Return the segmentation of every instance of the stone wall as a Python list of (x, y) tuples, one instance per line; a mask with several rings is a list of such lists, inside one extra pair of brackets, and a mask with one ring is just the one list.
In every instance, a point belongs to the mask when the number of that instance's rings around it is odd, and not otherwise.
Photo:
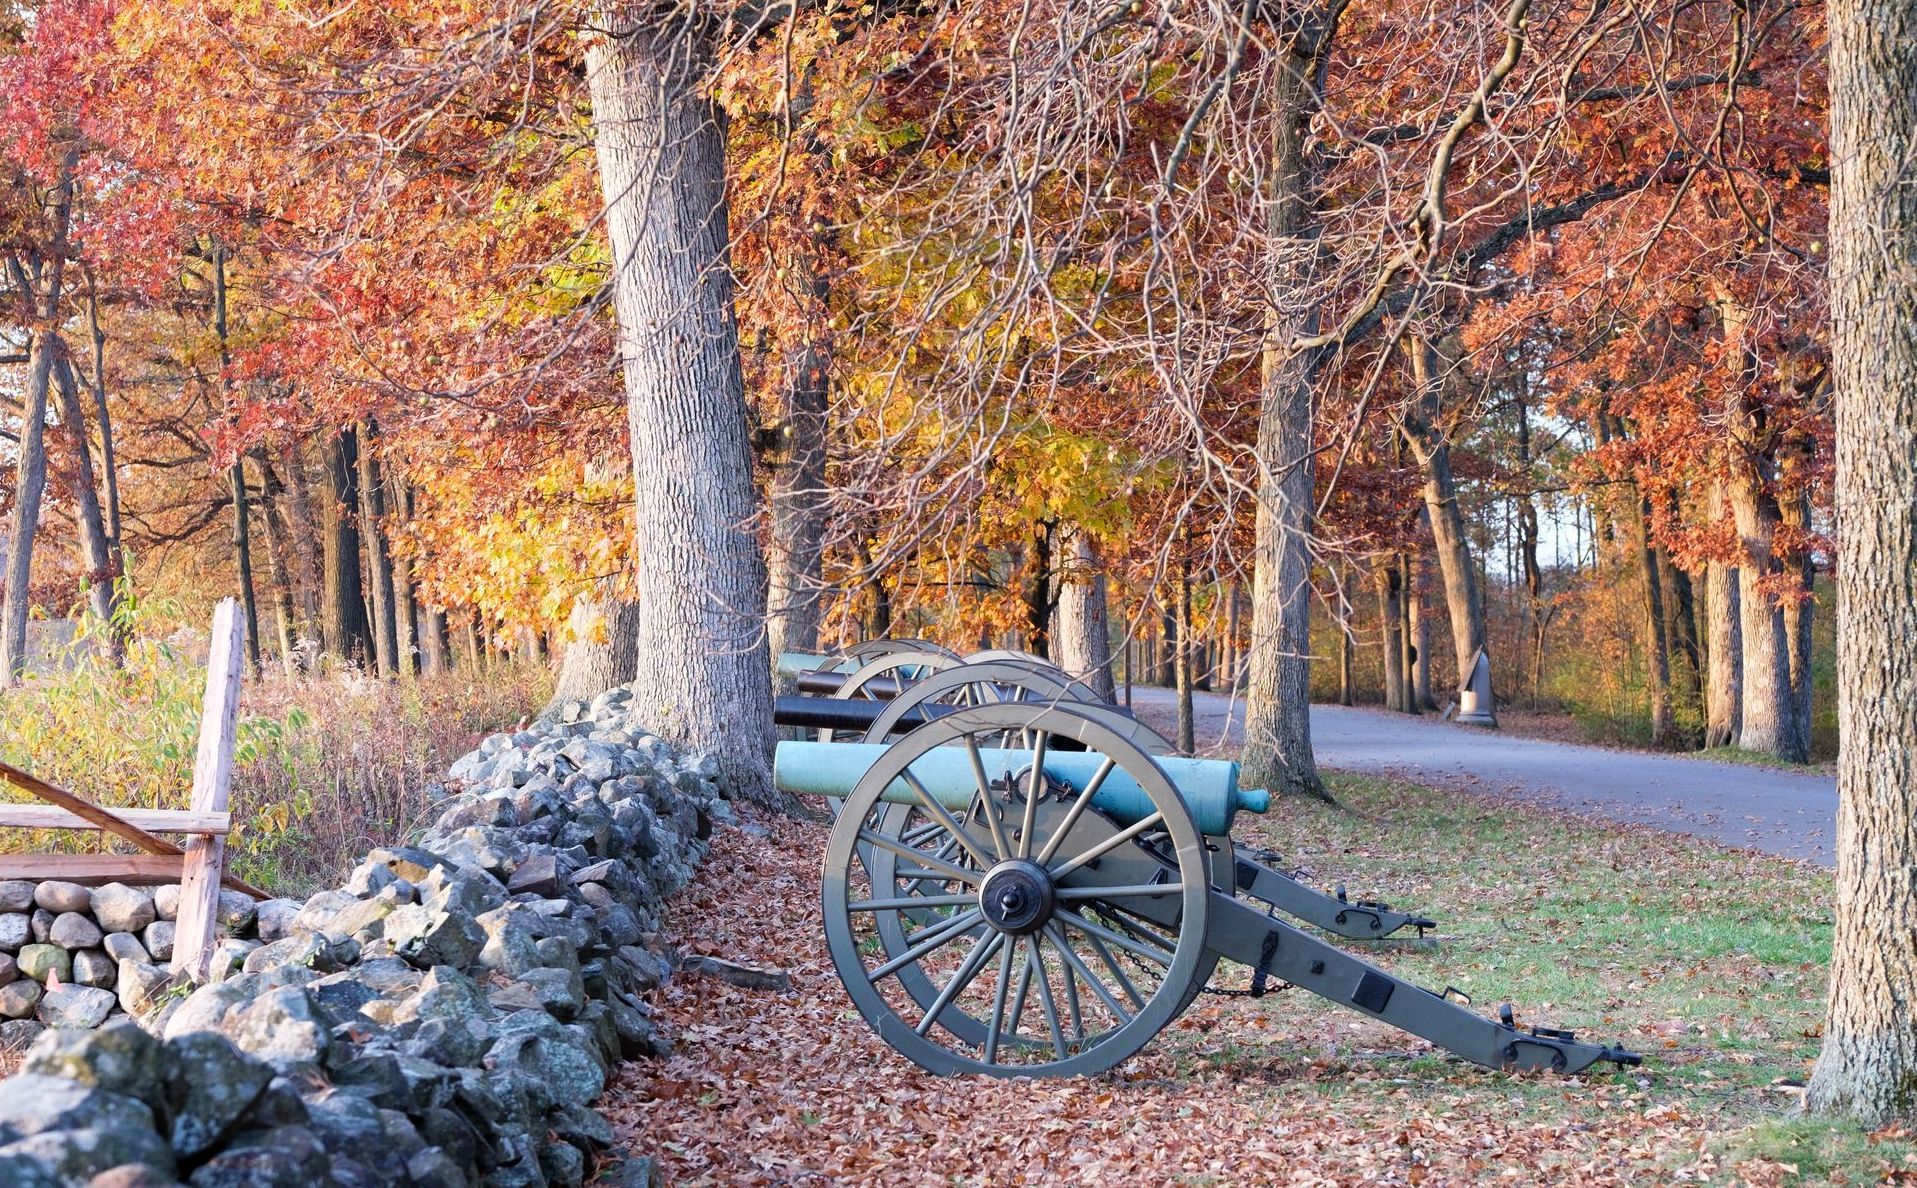
[[(435, 824), (408, 844), (372, 850), (344, 884), (299, 902), (222, 900), (223, 939), (205, 986), (173, 986), (158, 965), (168, 937), (168, 894), (59, 884), (0, 884), (0, 940), (24, 929), (0, 996), (15, 1034), (46, 1024), (16, 1075), (0, 1083), (0, 1183), (19, 1185), (577, 1185), (613, 1136), (592, 1107), (617, 1060), (663, 1052), (645, 998), (670, 972), (667, 958), (646, 945), (664, 899), (689, 879), (712, 826), (734, 820), (710, 758), (688, 757), (645, 731), (628, 711), (630, 693), (619, 688), (515, 735), (496, 735), (452, 766)], [(650, 1163), (635, 1160), (610, 1182), (647, 1183)]]

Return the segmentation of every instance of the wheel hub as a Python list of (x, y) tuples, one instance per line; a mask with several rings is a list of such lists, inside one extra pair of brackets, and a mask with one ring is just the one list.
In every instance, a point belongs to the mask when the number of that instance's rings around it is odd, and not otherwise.
[(1024, 935), (1037, 931), (1051, 918), (1056, 902), (1054, 882), (1048, 872), (1036, 863), (1025, 859), (1010, 859), (997, 864), (987, 874), (980, 889), (980, 906), (988, 922), (998, 930), (1015, 935)]

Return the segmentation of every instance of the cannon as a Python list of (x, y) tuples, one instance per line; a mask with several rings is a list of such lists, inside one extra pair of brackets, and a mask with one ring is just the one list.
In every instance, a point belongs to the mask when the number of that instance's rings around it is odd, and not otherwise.
[(1376, 935), (1429, 921), (1309, 891), (1227, 841), (1235, 813), (1265, 810), (1269, 798), (1238, 786), (1234, 763), (1154, 756), (1085, 706), (1010, 702), (939, 711), (889, 746), (781, 742), (776, 777), (788, 790), (826, 794), (842, 801), (823, 864), (824, 929), (833, 964), (860, 1014), (893, 1047), (933, 1073), (1020, 1076), (1096, 1074), (1137, 1052), (1205, 989), (1220, 959), (1251, 968), (1253, 996), (1280, 980), (1421, 1037), (1485, 1067), (1577, 1073), (1601, 1061), (1636, 1065), (1638, 1055), (1557, 1029), (1517, 1027), (1508, 1012), (1495, 1020), (1364, 961), (1277, 913), (1345, 935)]

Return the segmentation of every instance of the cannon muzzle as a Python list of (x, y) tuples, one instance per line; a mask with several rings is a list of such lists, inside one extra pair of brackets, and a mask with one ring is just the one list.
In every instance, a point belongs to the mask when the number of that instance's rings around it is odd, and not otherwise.
[[(1228, 835), (1236, 811), (1265, 812), (1270, 805), (1267, 791), (1238, 788), (1238, 764), (1228, 761), (1162, 756), (1155, 758), (1188, 805), (1202, 834)], [(887, 749), (884, 745), (783, 741), (778, 744), (774, 769), (775, 785), (787, 792), (844, 798)], [(909, 771), (942, 806), (954, 811), (966, 810), (979, 790), (969, 751), (960, 747), (938, 747), (915, 760)], [(1121, 768), (1114, 768), (1093, 797), (1093, 805), (1124, 825), (1131, 825), (1155, 812), (1148, 794)], [(1044, 767), (1047, 779), (1074, 789), (1084, 789), (1107, 758), (1097, 752), (1046, 751)], [(997, 781), (1029, 771), (1033, 756), (1030, 750), (980, 748), (987, 779)], [(901, 778), (883, 790), (882, 799), (893, 803), (918, 803), (917, 794)]]

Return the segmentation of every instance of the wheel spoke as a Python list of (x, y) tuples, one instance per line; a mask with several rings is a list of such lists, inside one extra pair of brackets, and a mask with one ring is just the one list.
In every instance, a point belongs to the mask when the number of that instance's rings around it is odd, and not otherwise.
[(973, 736), (969, 734), (963, 736), (973, 769), (978, 789), (978, 794), (984, 810), (997, 856), (1002, 859), (1010, 856), (1011, 851), (994, 805), (989, 779), (985, 771), (982, 755)]
[(1028, 945), (1024, 951), (1025, 959), (1022, 963), (1017, 986), (1014, 993), (1007, 1035), (1016, 1040), (1024, 1008), (1031, 986), (1034, 969), (1035, 957), (1032, 946)]
[(983, 1060), (987, 1065), (997, 1063), (997, 1055), (1001, 1031), (1004, 1025), (1012, 962), (1017, 946), (1015, 941), (1002, 945), (999, 970), (994, 991), (992, 1014), (986, 1034), (983, 1050)]
[(975, 909), (935, 926), (920, 934), (911, 947), (869, 973), (868, 980), (874, 984), (928, 955), (937, 949), (959, 938), (983, 921), (983, 913)]
[(1150, 815), (1124, 830), (1109, 837), (1071, 859), (1061, 866), (1052, 869), (1050, 873), (1055, 880), (1061, 880), (1064, 876), (1164, 822), (1162, 811), (1154, 811)]
[(955, 865), (944, 862), (922, 851), (904, 845), (869, 828), (861, 828), (857, 836), (859, 841), (922, 864), (931, 871), (951, 879), (970, 884), (980, 883), (983, 877), (980, 873), (965, 870)]
[(1038, 939), (1034, 937), (1028, 937), (1032, 955), (1037, 965), (1037, 981), (1041, 1002), (1057, 1059), (1064, 1060), (1067, 1055), (1066, 1043), (1060, 1021), (1056, 1001), (1051, 988)]
[(1097, 936), (1088, 933), (1085, 938), (1111, 974), (1117, 981), (1132, 1004), (1134, 1011), (1141, 1010), (1145, 1007), (1145, 1000), (1123, 969), (1116, 961), (1111, 952)]
[(847, 904), (847, 911), (854, 912), (906, 911), (923, 908), (956, 907), (977, 904), (978, 896), (970, 894), (950, 894), (929, 896), (914, 896), (856, 901)]
[(1108, 899), (1135, 897), (1152, 897), (1182, 894), (1183, 882), (1169, 882), (1158, 884), (1139, 884), (1112, 886), (1097, 886), (1061, 887), (1056, 889), (1057, 898), (1064, 900)]
[[(995, 861), (994, 857), (986, 854), (945, 807), (934, 798), (918, 778), (911, 773), (909, 767), (900, 773), (925, 807), (950, 836), (952, 842), (966, 851), (980, 867), (991, 867)], [(940, 858), (948, 856), (942, 850)]]
[(978, 941), (940, 993), (915, 1030), (921, 1036), (926, 1035), (940, 1016), (973, 979), (984, 965), (1005, 941), (1005, 934), (992, 931)]
[(1069, 832), (1089, 805), (1104, 781), (1117, 766), (1115, 759), (1107, 757), (1078, 795), (1065, 816), (1054, 830), (1036, 860), (1041, 866), (1050, 861)]
[(1069, 944), (1062, 929), (1055, 922), (1047, 925), (1046, 930), (1054, 945), (1060, 950), (1063, 960), (1087, 982), (1121, 1026), (1130, 1021), (1134, 1016), (1121, 1005), (1101, 980), (1091, 973)]
[(1029, 858), (1032, 851), (1032, 835), (1035, 829), (1038, 800), (1044, 785), (1043, 767), (1049, 740), (1049, 733), (1041, 731), (1036, 734), (1033, 749), (1033, 758), (1024, 807), (1021, 832), (1018, 841), (1018, 857)]
[(1175, 946), (1161, 950), (1117, 931), (1106, 928), (1075, 912), (1061, 909), (1057, 915), (1087, 935), (1106, 941), (1141, 957), (1169, 966), (1173, 959)]
[[(1061, 948), (1061, 972), (1065, 990), (1068, 1016), (1074, 1041), (1082, 1044), (1086, 1037), (1082, 1007), (1074, 971), (1075, 964), (1058, 939), (1054, 938), (1054, 946)], [(1048, 937), (1056, 929), (1056, 925), (1047, 925)]]

